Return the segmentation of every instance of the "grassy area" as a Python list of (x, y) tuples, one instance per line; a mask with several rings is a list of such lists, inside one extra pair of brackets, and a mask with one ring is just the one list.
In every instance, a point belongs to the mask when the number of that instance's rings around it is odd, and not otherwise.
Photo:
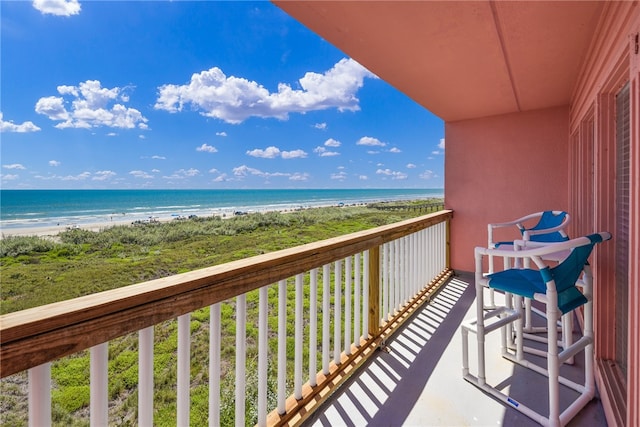
[[(359, 206), (310, 209), (291, 213), (260, 213), (224, 219), (214, 217), (137, 226), (118, 226), (98, 232), (71, 230), (60, 233), (56, 241), (34, 237), (11, 237), (0, 240), (1, 313), (7, 313), (235, 260), (395, 222), (426, 213), (409, 209), (386, 211)], [(54, 362), (52, 368), (53, 395), (53, 417), (55, 425), (88, 425), (89, 380), (89, 362), (88, 351)], [(138, 366), (137, 333), (111, 341), (109, 347), (109, 392), (111, 400), (110, 423), (121, 425), (134, 424), (136, 419)], [(173, 321), (155, 326), (155, 425), (175, 425), (175, 410), (177, 324)], [(203, 309), (191, 314), (192, 352), (191, 424), (196, 425), (206, 424), (208, 395), (208, 348), (209, 310)], [(235, 385), (233, 360), (235, 353), (235, 323), (233, 319), (233, 301), (222, 304), (222, 358), (230, 360), (221, 371), (223, 424), (229, 424), (234, 416), (233, 390)], [(26, 425), (25, 374), (19, 374), (0, 380), (0, 425)], [(247, 365), (257, 365), (257, 291), (247, 295)], [(257, 378), (248, 378), (247, 402), (256, 401)], [(255, 405), (247, 404), (247, 423), (254, 425), (257, 415)], [(269, 300), (276, 301), (277, 288), (270, 287)], [(288, 322), (289, 336), (293, 338), (293, 322)], [(276, 319), (269, 319), (271, 329), (276, 330)], [(275, 380), (271, 380), (269, 390), (275, 390)], [(275, 363), (269, 363), (269, 370), (275, 370)], [(271, 392), (270, 399), (275, 403), (275, 393)], [(270, 348), (270, 354), (276, 355), (275, 348)], [(293, 351), (292, 341), (287, 350)]]

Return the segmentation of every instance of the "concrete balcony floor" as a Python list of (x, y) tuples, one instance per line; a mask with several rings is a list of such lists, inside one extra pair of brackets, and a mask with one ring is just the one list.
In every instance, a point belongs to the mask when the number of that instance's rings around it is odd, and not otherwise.
[[(422, 307), (409, 320), (386, 344), (386, 350), (377, 352), (359, 373), (354, 375), (305, 422), (306, 426), (514, 426), (537, 426), (536, 422), (480, 390), (462, 378), (462, 343), (460, 325), (463, 320), (475, 318), (475, 294), (472, 277), (460, 276), (452, 279), (438, 294), (430, 304)], [(501, 384), (511, 397), (537, 410), (548, 411), (546, 377), (514, 364), (500, 357), (498, 331), (487, 336), (487, 373), (490, 384)], [(597, 396), (570, 422), (569, 426), (587, 426), (594, 427), (607, 425), (602, 406)], [(575, 357), (576, 365), (562, 367), (561, 374), (582, 381), (584, 370), (584, 359), (582, 351)], [(471, 334), (469, 347), (471, 371), (475, 374), (475, 335)], [(574, 398), (574, 392), (561, 386), (561, 410), (567, 406), (562, 400)], [(545, 359), (534, 356), (527, 357), (543, 364)], [(498, 295), (495, 302), (501, 302)]]

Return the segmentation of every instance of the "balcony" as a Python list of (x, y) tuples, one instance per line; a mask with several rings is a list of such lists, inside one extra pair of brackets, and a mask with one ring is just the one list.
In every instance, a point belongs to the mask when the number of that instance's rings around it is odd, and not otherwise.
[[(0, 317), (0, 364), (2, 378), (28, 371), (28, 390), (29, 424), (39, 426), (52, 424), (51, 364), (57, 359), (88, 350), (90, 354), (90, 394), (89, 417), (92, 426), (123, 423), (145, 425), (158, 424), (154, 398), (159, 376), (154, 371), (154, 349), (163, 339), (154, 335), (154, 326), (166, 321), (177, 322), (176, 383), (168, 386), (176, 389), (175, 410), (170, 425), (202, 424), (191, 417), (193, 387), (190, 369), (197, 346), (192, 345), (191, 322), (209, 322), (204, 359), (208, 359), (207, 414), (209, 425), (365, 425), (535, 425), (532, 421), (492, 399), (462, 379), (460, 324), (464, 318), (473, 316), (474, 290), (470, 276), (454, 276), (448, 265), (450, 212), (446, 210), (386, 226), (208, 268), (10, 314)], [(109, 382), (110, 342), (130, 333), (137, 334), (137, 419), (115, 422), (110, 416)], [(505, 385), (515, 399), (545, 403), (545, 381), (532, 373), (518, 371), (514, 381)], [(607, 425), (599, 401), (595, 400), (573, 421), (573, 425)], [(234, 324), (234, 355), (221, 351), (225, 320)], [(505, 379), (515, 367), (496, 354), (488, 368)], [(233, 375), (234, 390), (221, 389), (222, 375)], [(581, 376), (581, 365), (569, 366), (574, 375)], [(222, 399), (231, 392), (233, 399)]]

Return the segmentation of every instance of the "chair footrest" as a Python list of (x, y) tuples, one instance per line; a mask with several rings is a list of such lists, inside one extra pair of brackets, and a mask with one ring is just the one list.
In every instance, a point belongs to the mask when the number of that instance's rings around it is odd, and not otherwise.
[[(500, 307), (496, 309), (485, 313), (483, 317), (484, 323), (484, 334), (488, 333), (498, 329), (522, 317), (519, 311), (505, 307)], [(461, 327), (468, 331), (477, 334), (477, 320), (475, 318), (462, 323)]]

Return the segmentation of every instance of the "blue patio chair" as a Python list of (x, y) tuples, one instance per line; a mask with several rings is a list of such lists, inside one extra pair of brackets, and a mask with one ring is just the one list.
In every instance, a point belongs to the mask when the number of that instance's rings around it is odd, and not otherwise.
[[(516, 266), (497, 273), (483, 275), (483, 256), (514, 257), (514, 250), (496, 249), (477, 247), (475, 251), (476, 270), (475, 274), (477, 301), (477, 318), (462, 325), (463, 348), (463, 378), (543, 425), (565, 426), (595, 395), (595, 383), (593, 365), (593, 315), (591, 270), (587, 261), (595, 245), (612, 237), (607, 231), (558, 243), (552, 243), (532, 248), (526, 246), (531, 243), (522, 240), (514, 242), (516, 256)], [(548, 377), (549, 397), (548, 415), (537, 412), (528, 406), (487, 383), (485, 361), (485, 335), (498, 329), (502, 330), (502, 357)], [(542, 367), (525, 359), (523, 348), (523, 298), (531, 298), (544, 304), (548, 336), (546, 354), (547, 368)], [(584, 321), (582, 337), (559, 353), (558, 348), (556, 323), (560, 315), (571, 312), (580, 307), (584, 307)], [(585, 365), (584, 384), (578, 384), (560, 375), (560, 365), (584, 349)], [(485, 314), (483, 291), (485, 286), (512, 294), (516, 300), (514, 308), (500, 307)], [(468, 332), (477, 334), (478, 373), (476, 377), (469, 372)], [(579, 396), (561, 413), (559, 398), (560, 384), (576, 391)], [(569, 251), (568, 257), (553, 267), (548, 266), (543, 258), (558, 251)], [(507, 348), (504, 327), (514, 324), (516, 339), (515, 351)], [(521, 259), (530, 259), (538, 269), (522, 268)], [(578, 281), (582, 282), (582, 292), (575, 286)]]
[[(513, 249), (513, 241), (494, 241), (494, 230), (499, 228), (516, 227), (522, 239), (526, 241), (536, 242), (540, 244), (554, 243), (570, 240), (566, 231), (571, 219), (566, 211), (548, 210), (530, 214), (514, 220), (506, 222), (488, 224), (488, 248)], [(531, 313), (544, 317), (543, 313), (531, 306), (531, 299), (525, 299), (525, 320), (524, 331), (529, 334), (546, 333), (546, 327), (534, 327)], [(567, 250), (545, 255), (545, 260), (560, 262), (567, 254)], [(573, 328), (571, 317), (564, 317), (561, 322), (565, 331), (569, 331)], [(488, 309), (495, 308), (495, 300), (494, 291), (489, 289), (489, 299)], [(495, 273), (493, 256), (488, 256), (489, 274)], [(504, 269), (508, 269), (512, 258), (504, 258)], [(569, 346), (571, 339), (570, 335), (563, 333), (562, 337)]]

